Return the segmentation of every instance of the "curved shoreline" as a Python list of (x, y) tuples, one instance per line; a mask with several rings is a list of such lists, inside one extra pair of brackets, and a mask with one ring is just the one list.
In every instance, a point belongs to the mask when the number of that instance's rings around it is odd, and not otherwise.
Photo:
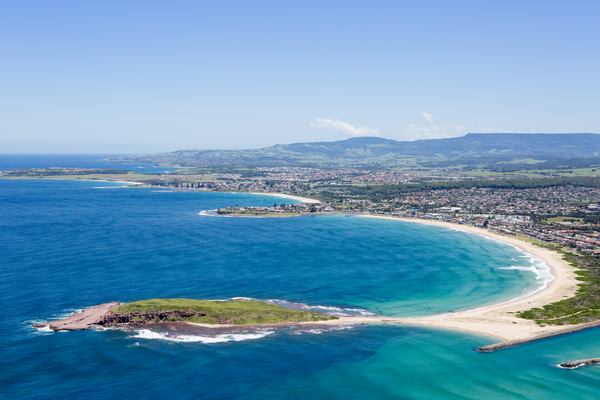
[(540, 308), (546, 305), (575, 296), (580, 282), (575, 279), (577, 269), (563, 260), (561, 255), (555, 252), (516, 238), (506, 237), (477, 227), (461, 225), (440, 221), (426, 220), (396, 217), (366, 216), (373, 218), (378, 218), (417, 223), (448, 228), (482, 235), (514, 246), (527, 254), (532, 254), (542, 259), (550, 269), (550, 273), (555, 277), (544, 289), (537, 291), (526, 297), (485, 307), (448, 314), (421, 317), (399, 318), (381, 318), (382, 321), (431, 326), (461, 330), (491, 336), (505, 341), (532, 338), (539, 335), (562, 330), (565, 326), (549, 326), (541, 327), (533, 321), (515, 317), (514, 313), (533, 308)]
[[(546, 305), (575, 296), (580, 283), (575, 272), (579, 270), (563, 260), (560, 254), (542, 247), (538, 247), (529, 242), (514, 238), (501, 235), (476, 227), (439, 221), (374, 215), (366, 215), (365, 217), (386, 219), (431, 225), (481, 235), (513, 246), (527, 254), (536, 256), (542, 259), (546, 264), (554, 278), (542, 289), (535, 292), (528, 296), (495, 304), (448, 314), (419, 317), (388, 317), (384, 316), (370, 317), (342, 317), (337, 320), (317, 322), (321, 324), (373, 323), (398, 323), (410, 325), (423, 325), (465, 331), (490, 336), (506, 341), (520, 340), (527, 341), (541, 336), (548, 337), (558, 333), (566, 326), (539, 326), (534, 321), (515, 317), (515, 313), (533, 308), (540, 308)], [(316, 202), (317, 200), (288, 195), (272, 193), (258, 193), (238, 192), (244, 194), (253, 194), (277, 196)], [(572, 325), (575, 330), (584, 329), (586, 324)], [(315, 322), (303, 322), (300, 324), (311, 324)]]
[(321, 201), (314, 199), (291, 195), (274, 193), (249, 192), (229, 192), (227, 193), (232, 193), (262, 195), (274, 196), (279, 197), (288, 198), (301, 201), (304, 203), (321, 203)]
[[(549, 326), (541, 327), (532, 321), (516, 317), (514, 313), (535, 307), (539, 307), (574, 296), (580, 282), (575, 279), (577, 269), (563, 260), (561, 255), (555, 252), (516, 238), (507, 237), (480, 228), (439, 221), (369, 215), (364, 217), (398, 220), (442, 227), (480, 235), (511, 245), (528, 255), (536, 256), (542, 259), (546, 264), (554, 278), (543, 288), (524, 297), (506, 301), (496, 304), (469, 309), (453, 313), (420, 317), (389, 317), (385, 316), (369, 317), (341, 317), (337, 320), (319, 322), (319, 324), (380, 323), (394, 323), (410, 325), (422, 325), (463, 331), (480, 334), (497, 338), (503, 341), (514, 341), (525, 342), (553, 336), (561, 333), (568, 328), (569, 332), (587, 328), (589, 324), (574, 325), (570, 327), (560, 326)], [(313, 324), (313, 322), (305, 322), (301, 324)]]

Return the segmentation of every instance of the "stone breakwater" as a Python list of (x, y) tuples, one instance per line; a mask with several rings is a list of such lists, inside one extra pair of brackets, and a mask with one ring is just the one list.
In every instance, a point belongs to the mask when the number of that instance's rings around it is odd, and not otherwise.
[(589, 359), (585, 359), (573, 361), (571, 361), (560, 364), (560, 367), (567, 369), (572, 369), (577, 368), (581, 366), (591, 366), (600, 364), (600, 358), (591, 358)]
[(505, 348), (513, 347), (522, 344), (561, 335), (570, 333), (586, 329), (595, 327), (600, 326), (600, 320), (587, 323), (581, 324), (550, 332), (534, 336), (530, 338), (524, 339), (519, 339), (498, 343), (477, 348), (477, 351), (484, 353), (487, 352), (491, 352)]
[(85, 330), (90, 329), (91, 325), (98, 324), (107, 313), (112, 309), (120, 305), (120, 302), (113, 302), (99, 305), (85, 309), (83, 311), (74, 313), (65, 319), (32, 325), (34, 328), (48, 328), (54, 331), (64, 331)]
[(124, 326), (122, 325), (133, 326), (142, 326), (148, 323), (167, 322), (173, 322), (180, 321), (184, 318), (195, 316), (202, 317), (207, 315), (206, 313), (183, 311), (161, 311), (157, 312), (138, 312), (116, 313), (106, 313), (96, 324), (107, 327)]

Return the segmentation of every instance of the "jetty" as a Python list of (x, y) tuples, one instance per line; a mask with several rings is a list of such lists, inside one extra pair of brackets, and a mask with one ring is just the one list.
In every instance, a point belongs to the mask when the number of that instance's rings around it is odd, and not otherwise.
[(600, 320), (577, 325), (554, 331), (541, 334), (528, 338), (512, 340), (498, 343), (477, 348), (477, 351), (484, 353), (490, 352), (519, 345), (552, 337), (600, 326)]

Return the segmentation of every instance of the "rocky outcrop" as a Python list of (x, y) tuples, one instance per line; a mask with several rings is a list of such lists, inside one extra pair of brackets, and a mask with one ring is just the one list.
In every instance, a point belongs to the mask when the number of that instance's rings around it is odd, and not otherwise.
[(562, 329), (538, 335), (530, 338), (513, 340), (494, 344), (490, 345), (484, 346), (477, 348), (477, 351), (482, 352), (490, 352), (498, 350), (505, 348), (512, 347), (522, 344), (543, 339), (574, 332), (586, 329), (595, 327), (600, 326), (600, 320), (599, 320), (588, 323), (580, 324)]
[(71, 314), (66, 319), (31, 325), (36, 328), (43, 328), (47, 327), (54, 331), (64, 331), (85, 330), (90, 329), (91, 325), (98, 324), (102, 319), (111, 309), (120, 305), (120, 302), (114, 302), (110, 303), (107, 303), (88, 308), (80, 312)]
[(202, 317), (207, 315), (206, 313), (183, 311), (160, 311), (156, 312), (138, 312), (116, 313), (106, 313), (96, 324), (107, 327), (121, 326), (125, 325), (130, 326), (142, 326), (149, 323), (181, 321), (184, 318), (188, 318), (194, 316)]
[(201, 317), (208, 315), (205, 313), (182, 311), (137, 312), (119, 313), (112, 313), (110, 310), (120, 305), (119, 301), (100, 305), (85, 309), (78, 313), (74, 313), (66, 319), (31, 325), (36, 328), (43, 328), (47, 327), (54, 331), (66, 331), (85, 330), (90, 329), (91, 325), (99, 325), (107, 327), (124, 326), (142, 326), (149, 323), (158, 322), (165, 322), (180, 321), (184, 318), (195, 316)]
[(588, 359), (585, 359), (573, 361), (571, 361), (560, 364), (560, 367), (567, 369), (573, 369), (582, 366), (591, 366), (600, 364), (600, 358), (592, 358)]

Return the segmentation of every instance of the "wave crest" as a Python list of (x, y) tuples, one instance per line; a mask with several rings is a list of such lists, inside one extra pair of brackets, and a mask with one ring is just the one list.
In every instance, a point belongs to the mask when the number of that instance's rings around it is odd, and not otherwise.
[(274, 333), (273, 331), (268, 331), (246, 334), (239, 334), (235, 333), (221, 334), (214, 336), (190, 335), (181, 335), (155, 332), (147, 329), (142, 329), (136, 332), (138, 334), (132, 337), (139, 339), (157, 339), (178, 342), (198, 342), (206, 344), (221, 343), (223, 342), (253, 340), (262, 338)]

